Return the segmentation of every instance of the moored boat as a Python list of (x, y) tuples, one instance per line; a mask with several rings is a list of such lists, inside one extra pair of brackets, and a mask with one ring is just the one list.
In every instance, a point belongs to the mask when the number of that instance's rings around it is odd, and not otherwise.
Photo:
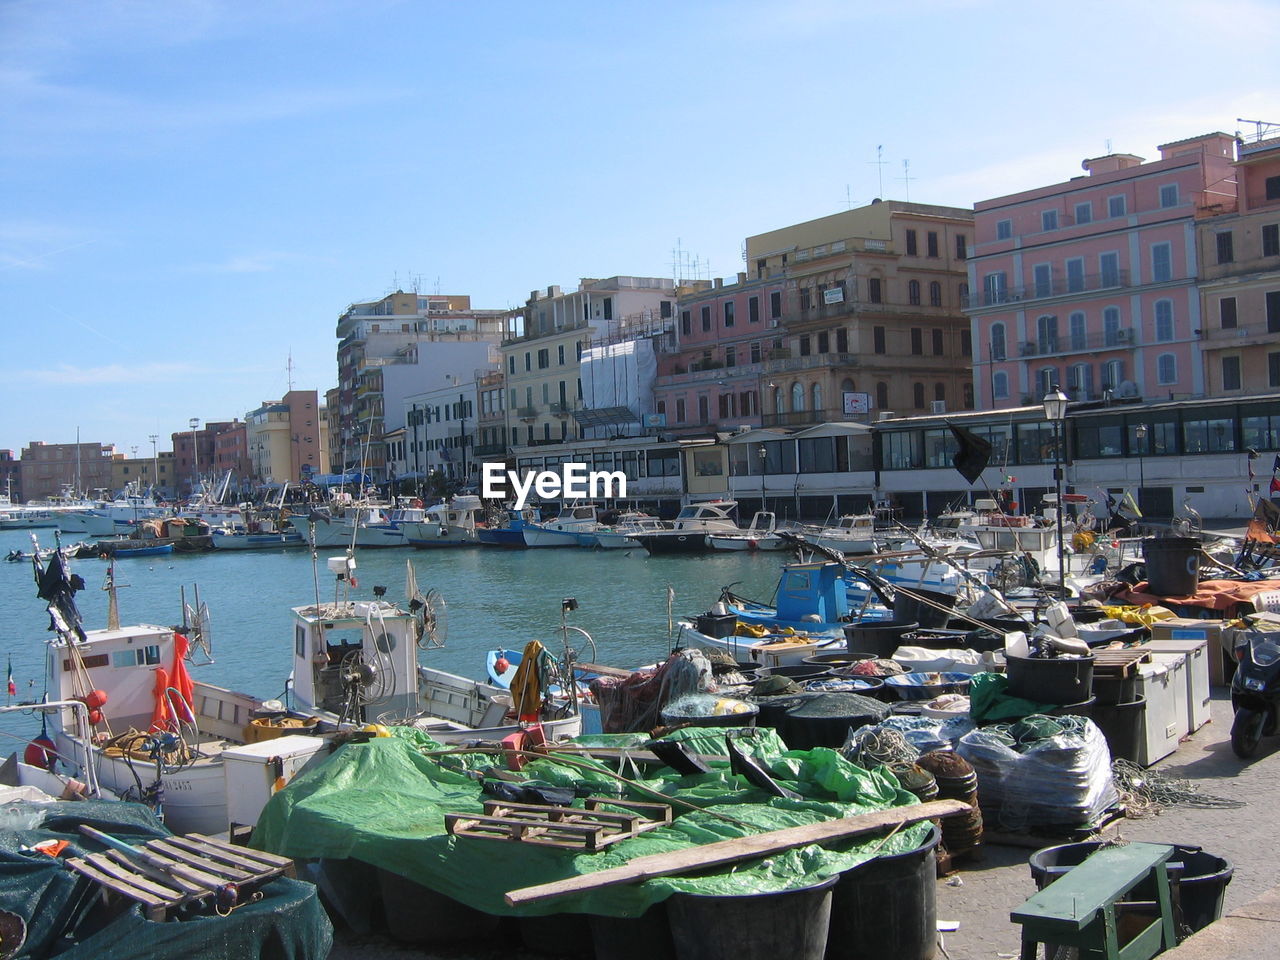
[(406, 522), (402, 524), (403, 534), (410, 545), (418, 549), (455, 546), (470, 546), (478, 543), (477, 531), (483, 528), (483, 503), (479, 497), (471, 495), (454, 496), (450, 501), (426, 508), (423, 519), (416, 522)]
[(558, 515), (552, 519), (544, 522), (525, 522), (522, 533), (526, 546), (534, 548), (594, 545), (595, 533), (600, 525), (597, 518), (597, 507), (593, 504), (577, 502), (563, 505)]
[(737, 502), (728, 500), (715, 500), (691, 504), (683, 507), (667, 529), (639, 535), (635, 537), (650, 554), (687, 553), (705, 552), (711, 549), (707, 541), (708, 534), (731, 533), (741, 532), (736, 519)]

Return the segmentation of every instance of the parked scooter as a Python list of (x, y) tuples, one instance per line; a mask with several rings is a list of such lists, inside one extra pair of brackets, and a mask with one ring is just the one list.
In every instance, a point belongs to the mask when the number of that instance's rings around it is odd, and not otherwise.
[(1241, 758), (1250, 758), (1256, 751), (1262, 736), (1276, 734), (1280, 720), (1280, 632), (1250, 629), (1235, 646), (1234, 653), (1238, 665), (1231, 686), (1232, 705), (1235, 712), (1231, 733), (1232, 750)]

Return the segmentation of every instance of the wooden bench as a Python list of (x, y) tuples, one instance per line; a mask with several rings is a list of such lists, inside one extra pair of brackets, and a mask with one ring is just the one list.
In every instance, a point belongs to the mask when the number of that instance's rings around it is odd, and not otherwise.
[[(1105, 847), (1031, 897), (1010, 915), (1013, 922), (1022, 925), (1022, 960), (1034, 960), (1039, 943), (1078, 947), (1081, 960), (1146, 960), (1176, 944), (1168, 867), (1174, 848), (1165, 844), (1131, 843), (1124, 846)], [(1121, 929), (1120, 917), (1144, 919), (1143, 914), (1153, 917), (1134, 931)], [(1125, 899), (1143, 883), (1154, 899), (1136, 903)]]

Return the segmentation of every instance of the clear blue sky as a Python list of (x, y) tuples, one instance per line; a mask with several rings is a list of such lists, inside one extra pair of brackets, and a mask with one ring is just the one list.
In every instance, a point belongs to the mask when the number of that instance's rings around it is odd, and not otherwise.
[(881, 194), (876, 147), (883, 146), (883, 196), (959, 206), (1079, 174), (1081, 159), (1114, 149), (1153, 158), (1156, 144), (1218, 129), (1235, 132), (1238, 117), (1280, 121), (1275, 5), (1262, 1), (1043, 4), (907, 0), (900, 2), (471, 3), (206, 0), (0, 0), (0, 307), (4, 319), (0, 448), (84, 439), (150, 452), (149, 434), (186, 430), (189, 418), (227, 420), (285, 392), (290, 353), (296, 387), (324, 390), (336, 382), (334, 322), (349, 301), (378, 297), (397, 286), (471, 295), (476, 307), (515, 307), (535, 288), (622, 273), (670, 277), (677, 242), (708, 276), (734, 276), (745, 236), (833, 213)]

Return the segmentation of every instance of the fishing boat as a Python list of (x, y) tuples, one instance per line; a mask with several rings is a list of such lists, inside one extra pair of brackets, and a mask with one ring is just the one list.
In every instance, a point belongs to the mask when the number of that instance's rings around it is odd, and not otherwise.
[(710, 549), (707, 540), (708, 534), (733, 533), (741, 532), (736, 519), (737, 502), (729, 500), (714, 500), (691, 504), (683, 507), (667, 529), (634, 537), (651, 554), (687, 553), (704, 552)]
[(407, 522), (402, 525), (404, 535), (410, 545), (418, 549), (458, 546), (469, 546), (478, 544), (478, 530), (483, 528), (484, 501), (473, 495), (454, 496), (448, 503), (437, 504), (426, 508), (424, 517), (416, 522)]
[(805, 532), (806, 539), (812, 544), (836, 550), (845, 555), (864, 555), (876, 552), (877, 544), (875, 525), (875, 516), (872, 512), (839, 516), (834, 524)]
[(545, 522), (525, 522), (522, 533), (526, 546), (532, 548), (594, 545), (596, 532), (600, 526), (597, 517), (596, 504), (576, 502), (562, 506), (559, 515)]
[(307, 542), (300, 532), (290, 529), (279, 529), (275, 530), (223, 528), (214, 530), (211, 536), (211, 545), (217, 550), (263, 550), (292, 548), (306, 546)]
[(404, 547), (410, 545), (401, 526), (390, 519), (384, 505), (363, 502), (349, 507), (342, 516), (324, 515), (316, 512), (289, 518), (289, 523), (316, 547), (333, 548), (359, 547), (366, 548)]
[(150, 542), (143, 540), (124, 540), (122, 541), (99, 541), (94, 548), (98, 550), (101, 556), (116, 558), (130, 558), (160, 556), (174, 553), (175, 546), (174, 542)]
[(523, 532), (525, 524), (539, 521), (540, 511), (533, 507), (526, 507), (521, 510), (508, 509), (503, 510), (494, 517), (493, 522), (487, 522), (484, 527), (478, 527), (476, 531), (477, 542), (484, 546), (495, 546), (522, 549), (526, 547)]
[(777, 551), (789, 549), (790, 543), (777, 532), (776, 516), (771, 512), (759, 511), (754, 514), (750, 526), (735, 532), (716, 532), (707, 534), (707, 543), (713, 550), (724, 551)]
[(595, 532), (595, 542), (593, 546), (608, 550), (621, 549), (643, 549), (637, 536), (656, 533), (669, 528), (669, 524), (648, 514), (639, 512), (626, 512), (619, 515), (614, 523), (599, 527)]

